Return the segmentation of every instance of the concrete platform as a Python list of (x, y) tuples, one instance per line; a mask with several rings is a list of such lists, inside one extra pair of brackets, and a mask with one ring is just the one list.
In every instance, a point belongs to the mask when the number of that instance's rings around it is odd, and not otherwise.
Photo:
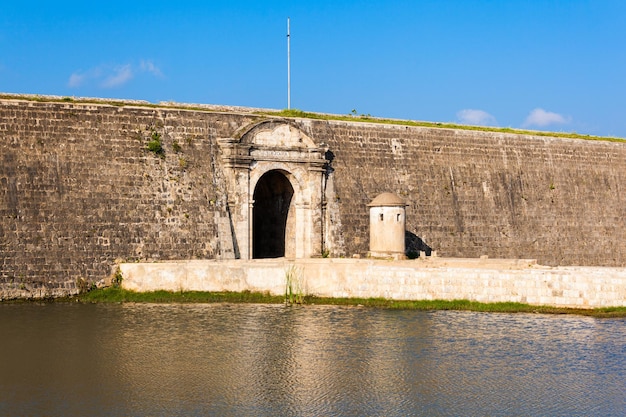
[(303, 259), (291, 260), (279, 258), (258, 260), (188, 260), (148, 263), (123, 263), (119, 265), (123, 278), (122, 288), (137, 291), (169, 290), (174, 291), (258, 291), (279, 295), (285, 293), (288, 274), (295, 289), (305, 295), (370, 298), (375, 297), (400, 300), (464, 299), (482, 302), (518, 302), (536, 305), (577, 308), (593, 308), (615, 306), (626, 306), (626, 268), (600, 267), (548, 267), (539, 265), (532, 259), (467, 259), (433, 258), (397, 261), (366, 259)]

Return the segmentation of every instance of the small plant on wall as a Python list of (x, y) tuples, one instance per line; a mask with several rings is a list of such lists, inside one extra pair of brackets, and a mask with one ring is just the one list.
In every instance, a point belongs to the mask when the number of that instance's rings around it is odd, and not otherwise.
[(292, 264), (285, 272), (286, 285), (285, 298), (285, 304), (302, 304), (304, 300), (303, 286), (302, 284), (303, 276), (303, 271), (299, 268)]
[(118, 266), (111, 280), (111, 283), (114, 288), (120, 288), (123, 280), (123, 276), (122, 275), (121, 270)]
[(165, 154), (161, 139), (161, 134), (155, 131), (152, 131), (149, 142), (147, 144), (147, 149), (152, 152), (159, 157), (164, 158)]

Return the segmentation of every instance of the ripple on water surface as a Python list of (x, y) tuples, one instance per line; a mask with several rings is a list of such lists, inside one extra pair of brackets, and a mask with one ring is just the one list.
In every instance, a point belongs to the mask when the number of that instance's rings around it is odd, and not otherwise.
[(110, 305), (25, 304), (0, 306), (0, 396), (0, 415), (263, 415), (304, 416), (333, 415), (622, 415), (626, 407), (626, 322), (622, 319), (601, 320), (575, 316), (398, 311), (349, 307), (209, 304), (178, 305), (136, 304)]

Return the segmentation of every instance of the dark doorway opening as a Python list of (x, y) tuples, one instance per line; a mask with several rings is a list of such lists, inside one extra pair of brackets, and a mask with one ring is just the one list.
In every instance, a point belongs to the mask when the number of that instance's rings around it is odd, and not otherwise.
[(274, 170), (266, 173), (260, 178), (255, 188), (253, 196), (254, 201), (253, 214), (253, 258), (275, 258), (285, 256), (287, 222), (294, 191), (290, 182), (284, 174), (279, 171)]

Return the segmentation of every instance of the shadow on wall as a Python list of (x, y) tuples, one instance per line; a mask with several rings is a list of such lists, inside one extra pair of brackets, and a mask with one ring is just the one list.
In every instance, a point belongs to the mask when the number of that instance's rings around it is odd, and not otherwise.
[(431, 256), (432, 248), (425, 243), (420, 237), (409, 231), (405, 229), (405, 250), (406, 256), (410, 259), (414, 259), (419, 257), (420, 252), (425, 252), (426, 256)]

